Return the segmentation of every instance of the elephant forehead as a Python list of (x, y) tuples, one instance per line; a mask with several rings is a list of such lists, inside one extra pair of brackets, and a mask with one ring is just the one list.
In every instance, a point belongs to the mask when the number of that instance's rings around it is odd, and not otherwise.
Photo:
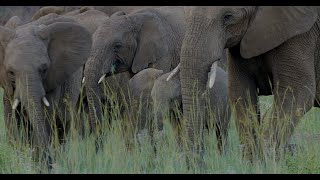
[(186, 17), (205, 17), (209, 19), (213, 19), (216, 17), (222, 16), (223, 15), (227, 12), (230, 11), (230, 12), (239, 10), (243, 8), (242, 6), (191, 6), (189, 7), (185, 7), (185, 9), (184, 9)]
[(48, 60), (47, 49), (43, 43), (35, 38), (28, 38), (22, 37), (20, 38), (16, 38), (9, 43), (5, 51), (5, 64), (9, 66), (19, 67), (20, 64), (26, 67), (26, 65), (29, 66), (35, 66), (38, 64), (40, 65), (43, 60), (49, 61)]

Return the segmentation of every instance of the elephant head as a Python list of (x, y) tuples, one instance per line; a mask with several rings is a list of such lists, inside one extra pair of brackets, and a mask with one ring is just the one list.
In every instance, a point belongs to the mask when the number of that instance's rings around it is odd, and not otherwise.
[(49, 130), (46, 126), (47, 123), (44, 117), (44, 107), (50, 105), (46, 97), (46, 93), (50, 92), (60, 85), (77, 70), (84, 65), (89, 55), (91, 47), (91, 34), (83, 27), (70, 21), (59, 18), (55, 19), (46, 19), (44, 16), (41, 20), (21, 26), (19, 26), (14, 29), (8, 27), (0, 26), (0, 76), (1, 86), (4, 88), (6, 96), (11, 100), (12, 109), (17, 111), (21, 109), (25, 109), (33, 129), (35, 140), (35, 145), (42, 147), (47, 147), (49, 140)]
[[(316, 8), (303, 6), (296, 7), (292, 6), (286, 7), (272, 7), (268, 6), (264, 7), (204, 7), (198, 6), (196, 7), (185, 7), (185, 13), (187, 29), (181, 50), (181, 66), (180, 77), (184, 117), (187, 121), (188, 132), (191, 144), (194, 144), (195, 139), (198, 134), (201, 122), (200, 118), (196, 117), (194, 126), (190, 120), (191, 115), (193, 82), (198, 82), (198, 91), (204, 92), (206, 83), (208, 79), (207, 74), (211, 64), (221, 59), (225, 48), (239, 47), (242, 58), (247, 59), (260, 55), (278, 46), (290, 38), (308, 31), (316, 21), (317, 17), (317, 13)], [(194, 148), (197, 147), (190, 145)]]
[(140, 12), (126, 15), (120, 14), (112, 16), (97, 29), (93, 36), (93, 44), (91, 54), (85, 68), (85, 83), (89, 107), (89, 115), (91, 123), (91, 128), (95, 129), (96, 120), (99, 120), (96, 122), (101, 122), (102, 116), (102, 111), (100, 103), (100, 97), (102, 97), (102, 90), (99, 84), (103, 81), (105, 77), (115, 74), (125, 72), (129, 72), (133, 75), (146, 68), (153, 66), (166, 67), (165, 63), (160, 63), (162, 58), (166, 57), (168, 53), (168, 45), (165, 43), (171, 31), (168, 28), (155, 13), (151, 13), (147, 11), (142, 11)]

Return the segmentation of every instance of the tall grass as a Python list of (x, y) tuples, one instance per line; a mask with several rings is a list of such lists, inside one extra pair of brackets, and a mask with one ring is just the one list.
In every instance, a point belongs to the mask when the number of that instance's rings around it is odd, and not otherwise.
[[(301, 121), (296, 129), (292, 140), (300, 147), (298, 151), (292, 155), (287, 154), (279, 161), (269, 159), (266, 163), (256, 162), (252, 164), (240, 157), (240, 146), (233, 116), (231, 119), (228, 141), (228, 150), (225, 154), (220, 154), (217, 149), (217, 141), (214, 131), (205, 131), (205, 143), (204, 160), (205, 166), (193, 169), (188, 169), (185, 159), (185, 155), (179, 150), (175, 136), (175, 132), (168, 121), (163, 122), (165, 131), (164, 135), (156, 139), (157, 155), (155, 155), (149, 136), (134, 135), (131, 148), (127, 148), (124, 136), (126, 132), (125, 125), (126, 121), (118, 105), (111, 105), (118, 108), (105, 108), (105, 111), (113, 112), (108, 115), (112, 122), (112, 128), (104, 131), (102, 140), (103, 145), (101, 149), (96, 152), (95, 145), (95, 138), (87, 134), (83, 137), (80, 136), (78, 131), (73, 124), (70, 130), (63, 145), (57, 145), (57, 143), (52, 143), (50, 150), (55, 160), (53, 169), (50, 173), (320, 173), (320, 122), (319, 117), (320, 113), (319, 109), (314, 108), (307, 113)], [(30, 145), (22, 144), (9, 145), (6, 138), (6, 131), (3, 116), (2, 92), (1, 91), (0, 104), (0, 173), (39, 173), (39, 171), (45, 172), (46, 168), (37, 163), (32, 160)], [(272, 102), (272, 97), (260, 97), (260, 106), (263, 114), (270, 106)], [(86, 129), (88, 130), (88, 123), (86, 123)]]

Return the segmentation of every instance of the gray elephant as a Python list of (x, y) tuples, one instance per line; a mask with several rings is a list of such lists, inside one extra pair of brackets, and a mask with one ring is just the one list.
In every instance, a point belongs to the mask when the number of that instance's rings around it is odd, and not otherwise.
[(77, 14), (82, 13), (89, 10), (96, 10), (104, 13), (108, 16), (117, 15), (124, 13), (129, 13), (136, 10), (150, 8), (154, 8), (159, 7), (161, 6), (47, 6), (40, 8), (32, 17), (33, 21), (38, 19), (41, 17), (51, 13), (55, 13), (59, 15), (73, 15)]
[[(228, 102), (227, 91), (227, 80), (228, 82), (227, 74), (222, 68), (218, 67), (214, 67), (214, 64), (212, 70), (216, 71), (214, 75), (212, 71), (208, 72), (208, 76), (216, 76), (213, 88), (209, 88), (209, 81), (207, 84), (207, 104), (209, 111), (205, 120), (203, 127), (211, 128), (213, 124), (215, 128), (219, 149), (221, 153), (225, 146), (228, 134), (228, 128), (231, 114)], [(181, 138), (181, 124), (175, 110), (182, 110), (181, 104), (182, 104), (181, 90), (180, 77), (175, 75), (170, 78), (171, 72), (159, 76), (154, 83), (151, 94), (153, 100), (154, 106), (154, 114), (159, 130), (163, 130), (163, 121), (165, 115), (169, 115), (171, 123), (178, 131), (178, 136)], [(152, 69), (148, 70), (152, 72)]]
[[(47, 6), (40, 9), (34, 14), (33, 19), (35, 20), (41, 17), (49, 17), (54, 18), (59, 16), (56, 14), (64, 14), (60, 17), (66, 17), (72, 19), (84, 27), (89, 31), (92, 36), (100, 24), (101, 24), (109, 18), (106, 14), (100, 11), (91, 8), (86, 6), (78, 8), (73, 7), (55, 6)], [(84, 132), (84, 119), (85, 115), (82, 110), (84, 106), (84, 110), (88, 106), (81, 100), (85, 99), (85, 95), (80, 97), (81, 83), (83, 77), (83, 73), (84, 67), (80, 67), (78, 71), (68, 80), (65, 83), (68, 87), (66, 94), (72, 94), (72, 97), (70, 97), (71, 103), (72, 101), (71, 107), (75, 107), (76, 109), (80, 109), (80, 113), (78, 118), (82, 118), (83, 119), (78, 121), (78, 128), (83, 136)], [(67, 122), (71, 117), (70, 109), (66, 108), (60, 108), (66, 110), (66, 112), (62, 112), (62, 114), (66, 114), (65, 118)]]
[(32, 17), (33, 14), (41, 8), (41, 6), (0, 6), (0, 25), (4, 25), (8, 22), (10, 18), (14, 16), (18, 16), (21, 19), (22, 23), (27, 23), (31, 21)]
[(104, 78), (116, 73), (129, 72), (133, 76), (145, 68), (151, 67), (168, 72), (178, 65), (179, 59), (179, 53), (185, 26), (184, 25), (183, 7), (160, 7), (162, 8), (140, 10), (129, 14), (119, 14), (111, 17), (98, 28), (93, 37), (93, 43), (91, 55), (85, 67), (85, 84), (89, 107), (89, 117), (91, 124), (91, 131), (96, 131), (96, 122), (101, 123), (102, 117), (102, 108), (101, 99), (103, 90), (99, 84), (104, 81)]
[[(254, 125), (260, 122), (258, 103), (258, 95), (274, 95), (274, 102), (270, 110), (272, 117), (265, 120), (269, 126), (263, 132), (263, 139), (267, 141), (266, 148), (275, 145), (278, 153), (279, 147), (287, 143), (301, 117), (314, 106), (319, 107), (317, 100), (320, 94), (319, 87), (319, 34), (319, 19), (317, 7), (300, 6), (262, 7), (223, 7), (185, 7), (187, 29), (181, 50), (181, 67), (180, 76), (184, 117), (188, 120), (188, 129), (190, 140), (190, 146), (196, 150), (201, 149), (193, 145), (198, 131), (201, 118), (195, 118), (199, 121), (193, 126), (190, 120), (192, 101), (192, 85), (195, 81), (200, 82), (198, 88), (200, 92), (205, 91), (205, 83), (208, 79), (204, 70), (208, 69), (212, 63), (219, 61), (225, 48), (229, 48), (228, 66), (229, 96), (231, 103), (235, 107), (237, 128), (243, 149), (243, 155), (251, 160), (259, 149), (257, 143), (257, 135), (253, 129)], [(289, 123), (283, 119), (286, 114), (289, 119)]]
[[(16, 27), (0, 26), (0, 83), (4, 90), (4, 95), (3, 95), (5, 123), (8, 131), (8, 138), (17, 137), (17, 125), (21, 131), (25, 123), (30, 134), (30, 139), (38, 152), (48, 153), (48, 148), (54, 122), (60, 129), (63, 122), (59, 122), (52, 119), (52, 113), (55, 107), (54, 105), (59, 103), (59, 97), (63, 98), (65, 88), (62, 84), (76, 72), (80, 67), (84, 65), (90, 53), (92, 40), (88, 30), (71, 19), (60, 17), (54, 18), (44, 17), (36, 21)], [(45, 116), (45, 112), (49, 112), (49, 116)], [(8, 22), (7, 24), (17, 24)]]

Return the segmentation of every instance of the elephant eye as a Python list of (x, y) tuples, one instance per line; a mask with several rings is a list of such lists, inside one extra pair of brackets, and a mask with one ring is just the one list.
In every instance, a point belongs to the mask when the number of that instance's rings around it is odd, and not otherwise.
[(114, 46), (114, 50), (117, 51), (118, 50), (123, 46), (119, 43), (116, 43)]
[(8, 73), (10, 76), (14, 76), (14, 72), (12, 71), (8, 71)]
[(228, 23), (229, 21), (233, 19), (233, 15), (232, 15), (228, 13), (229, 14), (226, 14), (224, 15), (223, 20), (224, 24)]
[(13, 82), (15, 79), (15, 73), (11, 70), (8, 71), (8, 76), (9, 80)]
[(39, 69), (40, 76), (43, 78), (45, 78), (45, 77), (47, 73), (47, 69), (49, 69), (45, 66), (43, 66), (43, 67)]

